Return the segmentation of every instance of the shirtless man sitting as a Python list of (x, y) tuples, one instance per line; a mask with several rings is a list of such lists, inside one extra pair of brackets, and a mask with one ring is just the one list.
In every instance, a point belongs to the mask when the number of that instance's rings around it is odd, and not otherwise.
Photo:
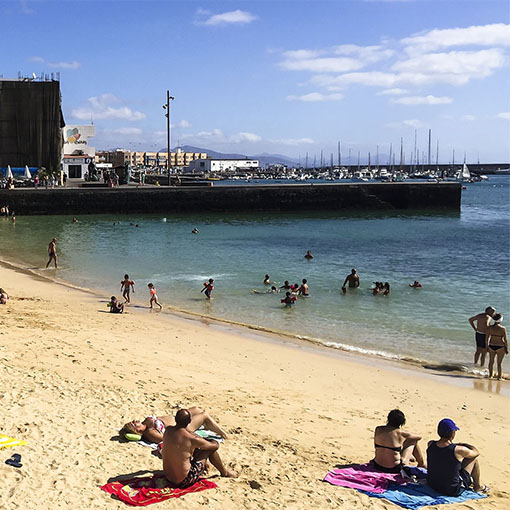
[(487, 352), (486, 337), (487, 329), (490, 323), (491, 317), (495, 314), (495, 310), (491, 305), (485, 309), (485, 312), (476, 315), (468, 319), (471, 326), (475, 330), (476, 349), (474, 357), (474, 363), (476, 364), (480, 358), (480, 366), (484, 366)]
[(347, 289), (346, 284), (348, 283), (349, 288), (358, 288), (360, 284), (360, 279), (356, 269), (354, 268), (353, 268), (350, 273), (345, 279), (342, 287), (342, 291), (345, 295)]
[(198, 436), (187, 429), (191, 421), (191, 413), (186, 409), (180, 409), (175, 416), (175, 426), (168, 426), (164, 432), (162, 449), (163, 467), (166, 478), (179, 488), (185, 488), (194, 484), (206, 469), (208, 458), (218, 470), (222, 477), (238, 477), (237, 472), (228, 469), (224, 466), (218, 453), (219, 443), (215, 441), (208, 441)]

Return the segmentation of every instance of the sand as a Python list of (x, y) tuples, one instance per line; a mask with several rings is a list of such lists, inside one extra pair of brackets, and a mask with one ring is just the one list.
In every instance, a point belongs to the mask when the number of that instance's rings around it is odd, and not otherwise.
[[(89, 293), (31, 276), (4, 264), (0, 266), (0, 285), (12, 295), (7, 305), (0, 307), (0, 432), (28, 441), (28, 445), (0, 451), (0, 509), (109, 509), (126, 507), (98, 489), (112, 477), (161, 469), (161, 461), (146, 448), (116, 440), (118, 427), (130, 419), (173, 413), (177, 407), (195, 404), (207, 409), (230, 434), (219, 450), (226, 464), (241, 472), (238, 479), (213, 478), (219, 488), (158, 504), (155, 508), (268, 509), (299, 509), (352, 508), (388, 509), (397, 507), (349, 489), (335, 487), (321, 481), (328, 470), (338, 464), (366, 461), (373, 457), (372, 437), (374, 426), (383, 423), (388, 410), (399, 406), (407, 415), (409, 429), (431, 440), (438, 420), (448, 415), (462, 427), (457, 439), (475, 444), (481, 452), (482, 479), (493, 488), (490, 499), (445, 508), (509, 509), (510, 401), (505, 395), (510, 382), (487, 382), (467, 376), (431, 375), (418, 369), (396, 368), (389, 363), (362, 360), (352, 356), (329, 356), (323, 352), (240, 328), (170, 313), (149, 312), (146, 308), (132, 306), (125, 315), (107, 314), (107, 296)], [(13, 452), (21, 452), (23, 467), (18, 470), (3, 463)], [(134, 295), (145, 306), (145, 295)], [(256, 490), (249, 485), (254, 481), (261, 485)], [(54, 277), (53, 269), (42, 273)]]

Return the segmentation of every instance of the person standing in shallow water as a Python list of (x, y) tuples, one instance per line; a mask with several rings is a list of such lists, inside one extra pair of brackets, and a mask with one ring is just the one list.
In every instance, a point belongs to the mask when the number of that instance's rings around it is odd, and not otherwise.
[(345, 294), (347, 290), (346, 284), (347, 286), (347, 283), (350, 289), (358, 288), (360, 285), (360, 279), (356, 269), (354, 268), (353, 267), (350, 274), (346, 277), (342, 286), (342, 292)]
[(49, 243), (48, 248), (48, 253), (49, 259), (46, 265), (47, 269), (53, 259), (55, 267), (56, 268), (58, 267), (58, 263), (56, 247), (56, 238), (53, 238), (51, 242)]
[(498, 380), (502, 380), (502, 362), (505, 354), (508, 354), (508, 344), (506, 328), (501, 325), (504, 317), (498, 313), (493, 315), (494, 323), (493, 325), (487, 328), (486, 338), (487, 348), (489, 356), (489, 361), (488, 366), (489, 372), (488, 377), (492, 379), (493, 373), (493, 367), (495, 359), (497, 360)]
[(486, 339), (487, 328), (488, 328), (491, 319), (495, 312), (495, 310), (491, 305), (485, 309), (485, 311), (469, 318), (468, 321), (475, 332), (476, 350), (474, 356), (474, 364), (476, 365), (480, 358), (480, 366), (484, 366), (487, 352)]

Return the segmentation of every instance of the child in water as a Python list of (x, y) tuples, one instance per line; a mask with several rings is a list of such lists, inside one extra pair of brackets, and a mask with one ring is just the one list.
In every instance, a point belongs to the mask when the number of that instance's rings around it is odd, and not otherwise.
[(123, 296), (125, 300), (125, 303), (130, 303), (130, 291), (131, 289), (133, 293), (135, 292), (134, 287), (135, 282), (129, 279), (129, 275), (125, 273), (124, 278), (125, 279), (121, 281), (121, 289), (119, 290), (123, 291)]
[(148, 286), (150, 293), (151, 296), (150, 301), (150, 306), (151, 310), (153, 307), (153, 303), (154, 303), (160, 307), (160, 311), (162, 309), (162, 305), (159, 303), (157, 294), (156, 293), (157, 291), (155, 286), (151, 283), (149, 283)]
[(288, 307), (292, 306), (295, 302), (297, 299), (297, 297), (291, 295), (291, 292), (287, 291), (286, 293), (286, 297), (282, 299), (281, 298), (281, 303), (285, 304)]
[(214, 279), (210, 278), (208, 282), (204, 282), (204, 288), (200, 291), (203, 292), (204, 292), (207, 298), (207, 299), (211, 299), (211, 295), (213, 290), (214, 290)]

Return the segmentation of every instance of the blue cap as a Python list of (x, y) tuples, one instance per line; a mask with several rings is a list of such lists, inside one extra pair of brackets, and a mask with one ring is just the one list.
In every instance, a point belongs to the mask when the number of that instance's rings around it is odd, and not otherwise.
[(438, 435), (441, 437), (450, 437), (453, 432), (457, 430), (460, 430), (454, 422), (454, 421), (448, 418), (443, 418), (439, 423), (437, 429)]

